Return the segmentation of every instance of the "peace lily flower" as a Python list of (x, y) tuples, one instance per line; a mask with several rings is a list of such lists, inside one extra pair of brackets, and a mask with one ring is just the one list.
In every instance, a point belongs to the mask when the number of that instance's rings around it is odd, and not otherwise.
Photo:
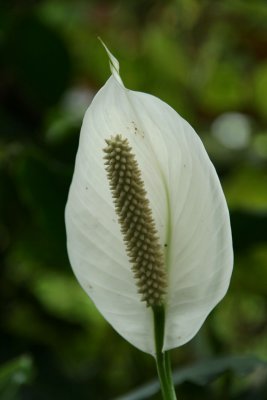
[(71, 264), (78, 281), (102, 314), (118, 333), (139, 349), (153, 355), (182, 345), (190, 340), (198, 331), (209, 313), (225, 294), (228, 288), (232, 270), (233, 258), (231, 234), (228, 209), (216, 172), (198, 136), (190, 125), (168, 105), (157, 98), (147, 94), (132, 91), (125, 88), (119, 74), (119, 63), (106, 47), (110, 62), (112, 75), (93, 100), (84, 117), (73, 178), (66, 207), (67, 248)]

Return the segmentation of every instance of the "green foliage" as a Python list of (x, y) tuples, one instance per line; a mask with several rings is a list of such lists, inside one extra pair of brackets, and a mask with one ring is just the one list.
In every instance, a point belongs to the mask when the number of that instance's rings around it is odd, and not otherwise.
[[(159, 398), (157, 382), (142, 387), (156, 377), (153, 360), (133, 348), (115, 333), (99, 314), (77, 283), (69, 265), (65, 243), (64, 210), (73, 169), (82, 117), (93, 96), (109, 77), (108, 61), (96, 36), (101, 37), (120, 60), (123, 80), (132, 89), (151, 93), (165, 100), (192, 124), (200, 134), (219, 173), (230, 208), (235, 254), (235, 268), (230, 289), (225, 299), (213, 312), (195, 339), (173, 353), (173, 364), (177, 369), (175, 379), (183, 399), (267, 399), (266, 359), (267, 355), (266, 292), (267, 270), (267, 104), (266, 100), (267, 84), (267, 9), (265, 0), (246, 1), (234, 0), (200, 2), (196, 0), (78, 1), (44, 0), (36, 3), (13, 0), (2, 5), (0, 16), (0, 71), (1, 75), (0, 144), (0, 290), (1, 308), (0, 397), (5, 400), (44, 399), (123, 399)], [(233, 113), (239, 128), (230, 132), (220, 121), (229, 119)], [(246, 133), (238, 131), (246, 125)]]
[(2, 400), (13, 400), (18, 399), (18, 395), (20, 388), (26, 385), (31, 383), (33, 376), (33, 364), (31, 359), (27, 356), (22, 356), (18, 358), (5, 364), (0, 367), (0, 395)]

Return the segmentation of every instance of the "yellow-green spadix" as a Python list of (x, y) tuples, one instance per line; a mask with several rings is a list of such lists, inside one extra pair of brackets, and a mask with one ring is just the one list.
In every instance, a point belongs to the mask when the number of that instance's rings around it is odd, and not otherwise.
[(65, 212), (68, 254), (74, 272), (81, 285), (102, 314), (118, 333), (139, 349), (154, 355), (155, 349), (152, 305), (160, 303), (165, 309), (165, 323), (163, 351), (180, 346), (190, 340), (198, 331), (209, 313), (225, 294), (228, 288), (232, 270), (233, 258), (231, 233), (228, 210), (222, 189), (215, 170), (196, 132), (177, 112), (156, 97), (125, 88), (119, 74), (119, 63), (106, 48), (109, 55), (112, 75), (93, 100), (84, 117), (74, 172)]

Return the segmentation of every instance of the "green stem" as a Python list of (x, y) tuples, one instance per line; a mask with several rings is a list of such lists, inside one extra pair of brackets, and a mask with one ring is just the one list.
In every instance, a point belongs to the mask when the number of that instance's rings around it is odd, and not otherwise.
[(166, 374), (169, 381), (171, 385), (173, 385), (172, 378), (172, 372), (170, 358), (170, 353), (171, 352), (167, 351), (163, 353), (164, 357), (164, 361), (166, 370)]
[(154, 321), (155, 342), (156, 346), (156, 361), (158, 374), (160, 382), (163, 400), (176, 400), (176, 397), (172, 379), (171, 367), (168, 352), (162, 352), (164, 336), (165, 316), (164, 306), (158, 307), (153, 307)]

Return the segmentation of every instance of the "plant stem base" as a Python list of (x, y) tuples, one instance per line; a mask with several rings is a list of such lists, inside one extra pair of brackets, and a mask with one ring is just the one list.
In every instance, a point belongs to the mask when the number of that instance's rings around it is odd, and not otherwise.
[(163, 306), (158, 306), (154, 307), (153, 306), (154, 320), (155, 341), (156, 347), (156, 361), (158, 374), (160, 382), (163, 400), (177, 400), (174, 388), (171, 369), (169, 356), (169, 352), (162, 352), (164, 336), (165, 316), (165, 311)]

